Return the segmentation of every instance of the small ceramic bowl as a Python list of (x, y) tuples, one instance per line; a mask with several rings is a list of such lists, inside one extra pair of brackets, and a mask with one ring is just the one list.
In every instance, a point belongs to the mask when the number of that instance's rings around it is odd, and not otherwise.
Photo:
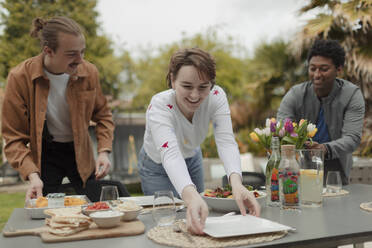
[(138, 209), (134, 210), (128, 210), (118, 207), (114, 209), (117, 211), (119, 211), (123, 213), (124, 214), (121, 219), (123, 221), (131, 221), (136, 219), (142, 210), (143, 208), (141, 205)]
[(88, 216), (89, 216), (93, 213), (98, 212), (102, 212), (112, 210), (109, 205), (106, 205), (110, 208), (104, 209), (88, 209), (89, 206), (97, 204), (96, 205), (99, 203), (93, 203), (95, 204), (90, 204), (86, 206), (82, 206), (82, 213)]
[(101, 211), (90, 214), (90, 217), (99, 228), (111, 228), (119, 225), (121, 219), (124, 214), (122, 212), (109, 210), (107, 211)]

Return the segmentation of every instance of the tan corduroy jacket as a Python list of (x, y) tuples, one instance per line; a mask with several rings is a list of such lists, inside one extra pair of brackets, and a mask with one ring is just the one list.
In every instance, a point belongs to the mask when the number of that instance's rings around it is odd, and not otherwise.
[[(4, 150), (6, 157), (11, 165), (18, 171), (23, 179), (27, 180), (30, 173), (36, 172), (40, 174), (42, 145), (42, 134), (46, 113), (49, 89), (49, 81), (43, 71), (43, 54), (37, 56), (26, 60), (11, 70), (8, 76), (2, 111), (2, 133), (6, 143)], [(96, 122), (96, 134), (98, 142), (98, 152), (105, 151), (111, 151), (112, 145), (114, 125), (112, 119), (112, 115), (100, 87), (98, 71), (94, 65), (84, 60), (78, 67), (77, 73), (75, 77), (70, 77), (66, 91), (66, 96), (69, 107), (72, 126), (77, 167), (84, 184), (89, 176), (95, 171), (95, 163), (92, 145), (88, 131), (90, 120)]]

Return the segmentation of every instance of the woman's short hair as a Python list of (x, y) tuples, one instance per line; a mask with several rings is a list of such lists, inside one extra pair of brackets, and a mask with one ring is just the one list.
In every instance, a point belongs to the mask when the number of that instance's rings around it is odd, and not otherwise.
[(214, 58), (208, 53), (198, 48), (190, 48), (188, 49), (183, 49), (179, 50), (173, 54), (170, 61), (166, 78), (167, 84), (169, 88), (172, 88), (172, 84), (171, 80), (176, 78), (179, 70), (183, 66), (193, 65), (198, 71), (200, 77), (207, 77), (211, 84), (212, 89), (215, 83), (216, 71), (216, 66)]
[(30, 32), (31, 37), (38, 38), (40, 39), (40, 43), (41, 47), (47, 46), (55, 52), (58, 47), (58, 34), (59, 32), (71, 34), (79, 36), (83, 34), (82, 27), (81, 29), (80, 25), (73, 20), (67, 17), (61, 16), (57, 16), (59, 17), (54, 17), (48, 20), (45, 20), (39, 17), (34, 19), (32, 24), (32, 28)]

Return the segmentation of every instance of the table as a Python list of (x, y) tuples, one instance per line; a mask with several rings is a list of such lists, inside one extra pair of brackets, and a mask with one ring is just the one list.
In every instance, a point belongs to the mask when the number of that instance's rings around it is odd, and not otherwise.
[[(360, 209), (359, 205), (363, 202), (372, 201), (372, 185), (363, 185), (356, 184), (343, 187), (351, 193), (341, 197), (325, 198), (323, 202), (323, 207), (319, 208), (303, 208), (300, 213), (292, 211), (282, 211), (276, 207), (263, 207), (261, 217), (268, 219), (297, 228), (296, 232), (291, 232), (283, 238), (270, 242), (252, 245), (247, 247), (332, 247), (340, 245), (372, 241), (372, 213)], [(143, 234), (135, 236), (72, 242), (57, 243), (51, 244), (42, 243), (40, 237), (32, 236), (26, 236), (7, 238), (0, 235), (0, 248), (21, 247), (33, 248), (40, 247), (46, 247), (50, 248), (63, 246), (64, 248), (73, 247), (89, 248), (100, 247), (120, 248), (125, 247), (166, 247), (154, 243)], [(14, 210), (5, 227), (4, 230), (10, 226), (17, 229), (38, 227), (43, 225), (44, 220), (31, 220), (23, 209), (18, 208)], [(147, 232), (155, 225), (150, 214), (145, 215), (140, 215), (139, 219), (145, 223)], [(222, 213), (211, 212), (209, 216), (218, 216)], [(179, 218), (184, 218), (185, 212), (177, 214)]]

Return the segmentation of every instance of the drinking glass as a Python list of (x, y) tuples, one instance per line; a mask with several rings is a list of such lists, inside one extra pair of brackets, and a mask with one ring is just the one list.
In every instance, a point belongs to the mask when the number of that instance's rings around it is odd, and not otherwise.
[(174, 198), (173, 193), (172, 191), (156, 191), (154, 195), (153, 207), (152, 214), (154, 221), (156, 222), (158, 226), (166, 226), (171, 225), (175, 222), (176, 216), (176, 210)]
[(304, 149), (302, 150), (297, 150), (297, 160), (300, 166), (300, 193), (301, 205), (305, 206), (309, 206), (318, 207), (322, 205), (323, 177), (324, 173), (324, 154), (322, 150), (318, 149)]
[(328, 171), (326, 182), (326, 189), (328, 193), (338, 193), (341, 191), (342, 187), (342, 183), (340, 173), (339, 171)]
[(117, 200), (119, 196), (117, 186), (102, 186), (100, 197), (100, 201), (108, 201)]

